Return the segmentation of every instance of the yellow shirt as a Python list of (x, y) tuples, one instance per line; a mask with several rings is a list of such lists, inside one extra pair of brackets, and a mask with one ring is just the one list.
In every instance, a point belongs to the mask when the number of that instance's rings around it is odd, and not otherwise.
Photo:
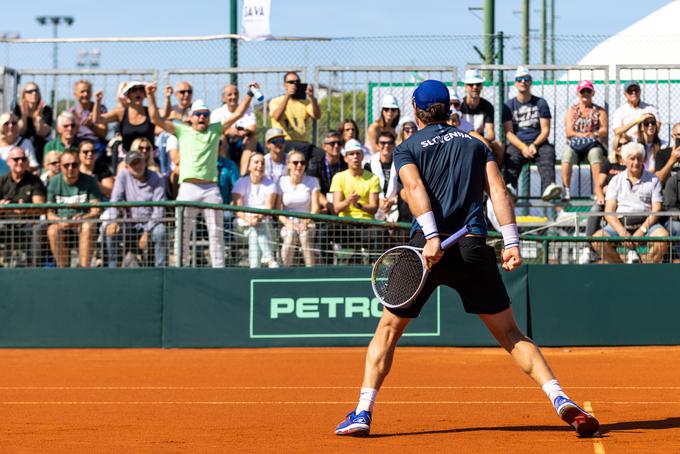
[[(353, 176), (349, 169), (338, 173), (334, 176), (331, 183), (330, 192), (342, 192), (346, 200), (350, 193), (354, 192), (359, 195), (359, 203), (365, 205), (369, 203), (369, 197), (371, 193), (380, 193), (380, 182), (378, 177), (369, 171), (364, 170), (362, 175), (357, 177)], [(358, 208), (353, 205), (349, 205), (347, 209), (339, 213), (340, 217), (349, 217), (363, 219), (374, 219), (372, 215)]]
[[(301, 100), (290, 98), (287, 103), (281, 122), (276, 121), (272, 118), (271, 128), (281, 128), (284, 132), (286, 140), (299, 141), (309, 141), (307, 135), (306, 120), (312, 116), (312, 107), (310, 102), (306, 100)], [(284, 96), (280, 96), (271, 100), (269, 104), (269, 110), (270, 116), (283, 101)]]

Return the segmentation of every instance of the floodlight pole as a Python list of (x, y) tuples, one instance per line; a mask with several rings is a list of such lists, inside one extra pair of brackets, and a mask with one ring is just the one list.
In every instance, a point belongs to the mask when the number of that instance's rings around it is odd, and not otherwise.
[(530, 0), (523, 0), (523, 9), (522, 13), (523, 23), (523, 56), (522, 60), (525, 65), (530, 63), (530, 45), (529, 41), (530, 25)]
[[(230, 0), (230, 33), (234, 35), (238, 34), (238, 0)], [(238, 68), (238, 42), (237, 38), (233, 37), (230, 40), (230, 64), (232, 68)], [(231, 83), (236, 85), (238, 81), (238, 77), (236, 73), (231, 73)]]

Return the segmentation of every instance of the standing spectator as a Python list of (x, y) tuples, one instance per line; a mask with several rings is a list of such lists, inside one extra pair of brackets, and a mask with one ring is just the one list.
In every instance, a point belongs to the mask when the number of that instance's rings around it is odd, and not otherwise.
[(307, 85), (304, 96), (299, 97), (296, 93), (301, 82), (297, 72), (289, 71), (284, 76), (284, 95), (272, 99), (269, 104), (269, 114), (272, 121), (271, 128), (279, 128), (284, 131), (285, 139), (289, 142), (288, 149), (294, 148), (304, 152), (307, 161), (312, 156), (315, 147), (308, 142), (307, 131), (307, 119), (318, 120), (321, 114), (318, 102), (315, 97), (312, 83)]
[(505, 180), (512, 189), (511, 193), (517, 194), (517, 183), (523, 165), (527, 162), (536, 162), (540, 173), (542, 197), (543, 201), (549, 201), (560, 197), (561, 188), (555, 184), (555, 148), (547, 141), (550, 132), (551, 114), (547, 102), (542, 98), (533, 96), (531, 92), (532, 75), (524, 66), (519, 66), (515, 74), (515, 87), (517, 91), (517, 97), (510, 99), (503, 108), (503, 125), (508, 143), (505, 158)]
[[(276, 184), (264, 175), (264, 156), (259, 153), (252, 153), (248, 168), (248, 174), (237, 181), (232, 192), (232, 200), (236, 206), (270, 210), (274, 208), (277, 196), (277, 189)], [(249, 246), (249, 268), (256, 268), (263, 264), (270, 268), (275, 268), (279, 266), (274, 257), (272, 249), (272, 236), (270, 218), (262, 214), (238, 211), (236, 220), (237, 226), (244, 234), (248, 240)]]
[[(120, 209), (127, 212), (127, 218), (133, 219), (133, 222), (117, 221), (119, 214), (119, 209), (112, 207), (109, 211), (112, 222), (106, 226), (106, 242), (109, 259), (109, 267), (117, 267), (119, 260), (120, 233), (123, 233), (122, 239), (126, 244), (127, 253), (123, 264), (134, 268), (138, 264), (136, 255), (133, 251), (137, 249), (144, 254), (149, 248), (149, 243), (154, 249), (154, 267), (167, 267), (166, 250), (166, 229), (163, 223), (164, 207), (133, 207), (128, 209)], [(145, 158), (139, 151), (130, 151), (126, 156), (125, 160), (127, 167), (120, 170), (117, 176), (111, 197), (111, 202), (155, 202), (165, 200), (165, 188), (162, 178), (155, 172), (148, 169)]]
[(80, 165), (80, 174), (87, 175), (93, 177), (97, 181), (99, 189), (105, 200), (109, 199), (113, 189), (114, 181), (114, 177), (110, 169), (106, 163), (102, 161), (96, 161), (96, 153), (94, 141), (84, 140), (79, 143), (78, 149)]
[(396, 145), (399, 145), (413, 135), (418, 130), (415, 122), (411, 120), (406, 120), (408, 121), (403, 122), (399, 130), (399, 134), (396, 141)]
[[(296, 151), (291, 151), (287, 157), (288, 175), (282, 176), (278, 183), (278, 192), (280, 196), (278, 204), (278, 209), (291, 212), (310, 213), (314, 214), (319, 213), (319, 183), (316, 178), (305, 175), (306, 162), (303, 153)], [(315, 255), (313, 249), (315, 226), (314, 222), (310, 219), (299, 218), (287, 216), (279, 216), (279, 220), (282, 224), (281, 235), (283, 242), (281, 250), (281, 257), (283, 265), (288, 266), (292, 265), (295, 252), (296, 237), (298, 237), (305, 265), (310, 267), (315, 265)]]
[[(671, 175), (664, 188), (663, 199), (664, 210), (680, 212), (680, 173), (676, 172)], [(670, 236), (680, 236), (680, 216), (676, 215), (674, 216), (670, 216), (665, 225), (666, 229)], [(673, 249), (673, 262), (676, 263), (680, 262), (680, 243), (675, 243)], [(675, 151), (676, 155), (679, 151)]]
[(98, 91), (95, 95), (95, 105), (93, 109), (94, 122), (98, 124), (107, 124), (113, 122), (119, 122), (119, 130), (122, 137), (122, 146), (125, 152), (129, 151), (132, 143), (137, 137), (146, 137), (152, 144), (154, 141), (154, 125), (151, 120), (148, 107), (144, 105), (146, 83), (137, 81), (130, 81), (124, 87), (122, 92), (124, 105), (115, 108), (109, 112), (101, 113), (101, 102), (103, 98), (103, 91)]
[(470, 69), (466, 71), (463, 81), (466, 95), (462, 102), (460, 110), (462, 114), (462, 119), (472, 124), (472, 129), (485, 138), (491, 145), (491, 149), (499, 165), (503, 162), (504, 146), (496, 139), (495, 132), (495, 111), (493, 105), (487, 100), (481, 96), (481, 94), (485, 80), (479, 69)]
[[(245, 114), (226, 130), (222, 142), (222, 147), (226, 154), (239, 166), (241, 176), (246, 173), (250, 153), (257, 151), (256, 122), (256, 118), (251, 106), (249, 107)], [(238, 106), (239, 100), (239, 91), (236, 85), (230, 84), (225, 86), (222, 95), (223, 105), (212, 112), (211, 117), (211, 122), (217, 122), (221, 123), (233, 115)]]
[[(100, 216), (100, 209), (95, 207), (89, 209), (80, 209), (69, 207), (47, 210), (47, 218), (50, 222), (48, 229), (48, 237), (52, 253), (58, 267), (66, 267), (69, 263), (66, 235), (76, 235), (79, 239), (79, 259), (81, 267), (89, 267), (91, 262), (95, 234), (98, 226), (93, 221)], [(102, 198), (97, 182), (93, 177), (81, 174), (79, 168), (78, 155), (71, 151), (64, 151), (59, 159), (62, 173), (50, 179), (47, 189), (47, 202), (68, 205), (83, 203), (98, 203)]]
[(52, 140), (47, 143), (44, 149), (45, 155), (51, 151), (56, 151), (60, 153), (66, 150), (77, 151), (78, 149), (78, 144), (77, 131), (78, 125), (76, 115), (69, 111), (64, 111), (57, 117), (57, 136)]
[[(338, 173), (347, 169), (347, 165), (342, 156), (341, 151), (343, 147), (343, 142), (341, 135), (338, 131), (329, 131), (325, 136), (323, 140), (323, 149), (325, 153), (324, 157), (319, 156), (312, 158), (307, 167), (307, 174), (317, 178), (320, 183), (320, 192), (319, 199), (321, 212), (328, 214), (334, 214), (333, 203), (333, 196), (330, 190), (333, 177)], [(355, 142), (359, 141), (355, 139)]]
[(330, 190), (333, 194), (333, 207), (335, 214), (341, 217), (348, 217), (360, 219), (373, 219), (379, 207), (380, 181), (377, 176), (363, 169), (362, 163), (363, 159), (363, 152), (360, 142), (353, 140), (346, 144), (342, 152), (348, 168), (333, 177)]
[(0, 158), (7, 162), (10, 149), (16, 146), (21, 147), (25, 151), (29, 161), (29, 167), (32, 171), (36, 170), (39, 166), (33, 146), (31, 141), (19, 135), (18, 120), (16, 116), (12, 113), (3, 113), (0, 117)]
[[(155, 100), (156, 84), (150, 84), (145, 87), (149, 98), (149, 112), (155, 124), (167, 132), (177, 137), (180, 152), (179, 167), (180, 186), (177, 201), (196, 202), (204, 202), (221, 205), (222, 199), (218, 185), (217, 163), (219, 142), (225, 130), (235, 123), (247, 110), (253, 95), (250, 89), (233, 116), (221, 123), (210, 123), (210, 110), (202, 100), (196, 100), (191, 107), (191, 126), (161, 118)], [(223, 228), (224, 218), (221, 212), (211, 209), (203, 209), (203, 215), (208, 228), (210, 258), (212, 267), (224, 267), (224, 247)], [(193, 221), (198, 213), (198, 209), (187, 206), (184, 216), (182, 250), (179, 250), (179, 240), (175, 244), (175, 255), (181, 258), (184, 266), (189, 266), (191, 259), (189, 252), (189, 241), (194, 225)], [(259, 87), (258, 83), (252, 82), (251, 87)]]
[(164, 113), (163, 117), (172, 120), (176, 120), (186, 124), (190, 124), (191, 108), (193, 100), (193, 87), (188, 81), (182, 81), (175, 85), (174, 93), (178, 103), (173, 106), (171, 102), (171, 97), (173, 93), (172, 87), (168, 86), (165, 92), (166, 97), (165, 100)]
[(398, 175), (394, 168), (393, 160), (393, 156), (395, 148), (395, 137), (390, 131), (384, 131), (380, 133), (378, 140), (380, 151), (371, 157), (370, 162), (364, 166), (364, 169), (369, 171), (379, 179), (381, 190), (379, 194), (379, 208), (374, 217), (379, 220), (386, 220), (390, 222), (397, 222), (399, 215), (397, 204), (398, 200), (397, 187)]
[[(668, 236), (668, 232), (658, 222), (658, 217), (654, 213), (662, 210), (662, 201), (661, 183), (657, 177), (644, 169), (644, 162), (645, 150), (641, 144), (633, 142), (622, 147), (622, 155), (627, 167), (626, 172), (622, 172), (612, 178), (607, 189), (605, 207), (605, 212), (633, 213), (653, 212), (649, 216), (645, 215), (620, 217), (615, 215), (606, 215), (607, 226), (595, 233), (596, 237), (618, 236), (625, 237), (663, 237)], [(603, 251), (601, 255), (605, 263), (623, 263), (611, 242), (604, 243), (594, 243), (592, 247)], [(660, 263), (667, 249), (667, 244), (660, 242), (650, 242), (647, 263)], [(628, 242), (624, 244), (630, 248), (627, 257), (627, 262), (634, 263), (640, 260), (635, 249), (635, 243)]]
[[(641, 100), (641, 93), (640, 84), (634, 80), (630, 80), (624, 84), (624, 95), (627, 102), (616, 109), (613, 115), (612, 125), (614, 129), (614, 134), (621, 134), (625, 133), (634, 126), (638, 124), (644, 113), (649, 113), (654, 115), (658, 119), (658, 115), (656, 107)], [(637, 139), (638, 130), (632, 130), (628, 133), (633, 139)]]
[(608, 117), (605, 109), (593, 103), (594, 87), (591, 81), (585, 80), (579, 82), (576, 89), (579, 102), (569, 108), (565, 117), (565, 126), (568, 143), (562, 157), (561, 169), (563, 186), (562, 200), (567, 201), (571, 200), (570, 189), (573, 165), (586, 158), (590, 164), (593, 181), (596, 181), (600, 171), (601, 163), (605, 160), (604, 144), (607, 140), (608, 128)]
[[(380, 107), (380, 117), (370, 125), (367, 131), (366, 140), (365, 144), (370, 154), (370, 156), (380, 151), (377, 142), (379, 134), (383, 131), (391, 131), (396, 137), (396, 129), (400, 120), (400, 108), (396, 98), (392, 95), (385, 95), (382, 99)], [(371, 157), (367, 155), (366, 159)]]
[(287, 169), (286, 162), (286, 157), (287, 153), (284, 151), (285, 141), (285, 137), (283, 131), (279, 128), (271, 128), (266, 132), (265, 139), (266, 145), (268, 152), (265, 156), (265, 177), (269, 178), (276, 184), (282, 175), (286, 174)]
[[(80, 140), (90, 140), (94, 142), (97, 153), (97, 157), (101, 157), (105, 153), (106, 139), (108, 129), (106, 124), (95, 123), (92, 111), (94, 104), (92, 100), (92, 86), (89, 81), (82, 79), (74, 83), (74, 95), (76, 99), (76, 104), (67, 111), (71, 113), (76, 117), (74, 122), (77, 126), (76, 137)], [(102, 114), (107, 112), (106, 106), (102, 104), (99, 109)], [(60, 123), (58, 119), (57, 126)]]
[(41, 180), (46, 187), (51, 178), (60, 173), (60, 158), (61, 152), (54, 150), (45, 152), (44, 161), (44, 170), (40, 177)]
[[(37, 162), (42, 162), (44, 147), (50, 134), (53, 123), (53, 112), (51, 106), (46, 106), (41, 97), (40, 89), (37, 84), (30, 82), (23, 87), (20, 99), (12, 112), (19, 118), (19, 135), (27, 139), (31, 142)], [(27, 146), (21, 145), (26, 150)]]

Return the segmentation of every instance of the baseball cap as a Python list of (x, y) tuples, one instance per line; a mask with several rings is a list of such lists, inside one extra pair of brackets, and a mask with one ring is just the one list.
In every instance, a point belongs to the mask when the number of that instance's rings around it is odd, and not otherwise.
[(416, 105), (420, 109), (427, 109), (432, 105), (438, 103), (444, 104), (447, 110), (450, 108), (450, 99), (449, 91), (445, 84), (440, 81), (434, 80), (426, 80), (417, 87), (413, 94), (413, 99)]
[(266, 131), (265, 138), (265, 142), (269, 142), (272, 139), (279, 137), (283, 138), (286, 136), (281, 128), (271, 128)]
[(138, 160), (142, 160), (143, 158), (142, 154), (140, 152), (136, 151), (131, 151), (126, 154), (125, 159), (125, 163), (127, 164), (131, 164), (136, 161)]
[(348, 152), (359, 151), (364, 152), (362, 144), (357, 140), (355, 139), (350, 139), (350, 140), (346, 142), (344, 147), (342, 150), (342, 155), (345, 156)]
[(146, 83), (141, 81), (131, 81), (127, 82), (122, 92), (123, 95), (127, 95), (130, 90), (135, 87), (146, 87)]
[(624, 92), (628, 91), (628, 89), (634, 86), (640, 88), (639, 82), (635, 80), (630, 80), (626, 82), (624, 86)]
[(472, 84), (483, 83), (485, 80), (481, 73), (480, 69), (467, 69), (463, 81), (464, 84)]
[(528, 69), (524, 66), (521, 66), (521, 65), (517, 67), (514, 77), (516, 78), (520, 77), (527, 76), (531, 77), (531, 74)]
[(460, 97), (457, 94), (455, 88), (449, 87), (448, 89), (450, 102), (451, 101), (460, 101)]
[(394, 108), (399, 109), (399, 105), (396, 99), (393, 95), (385, 95), (382, 99), (381, 105), (381, 109), (386, 108)]
[(199, 99), (195, 101), (194, 101), (191, 106), (191, 112), (192, 116), (195, 112), (202, 111), (210, 111), (209, 107), (207, 106), (203, 100)]
[(594, 88), (593, 83), (589, 80), (583, 80), (578, 83), (578, 84), (576, 88), (577, 93), (579, 93), (584, 89), (589, 89), (594, 92)]

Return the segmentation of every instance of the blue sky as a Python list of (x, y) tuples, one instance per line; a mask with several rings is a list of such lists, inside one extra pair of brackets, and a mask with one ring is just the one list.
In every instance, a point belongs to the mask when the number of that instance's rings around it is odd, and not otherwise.
[[(95, 2), (91, 0), (31, 0), (13, 3), (11, 8), (4, 8), (0, 24), (0, 33), (17, 31), (25, 38), (51, 37), (51, 27), (38, 26), (34, 18), (39, 15), (71, 15), (77, 20), (72, 27), (60, 27), (60, 37), (142, 36), (197, 35), (229, 33), (229, 0), (202, 0), (191, 2), (175, 0), (159, 1), (124, 0)], [(367, 36), (481, 34), (483, 22), (468, 11), (468, 7), (482, 7), (482, 0), (429, 0), (425, 2), (395, 0), (388, 1), (345, 0), (341, 1), (272, 0), (272, 34), (283, 36), (313, 36), (336, 37)], [(664, 5), (669, 0), (646, 0), (642, 1), (622, 0), (556, 0), (556, 34), (613, 34)], [(496, 30), (502, 30), (507, 34), (521, 34), (521, 15), (513, 12), (521, 10), (522, 0), (496, 0)], [(532, 28), (540, 28), (540, 0), (531, 0)]]

